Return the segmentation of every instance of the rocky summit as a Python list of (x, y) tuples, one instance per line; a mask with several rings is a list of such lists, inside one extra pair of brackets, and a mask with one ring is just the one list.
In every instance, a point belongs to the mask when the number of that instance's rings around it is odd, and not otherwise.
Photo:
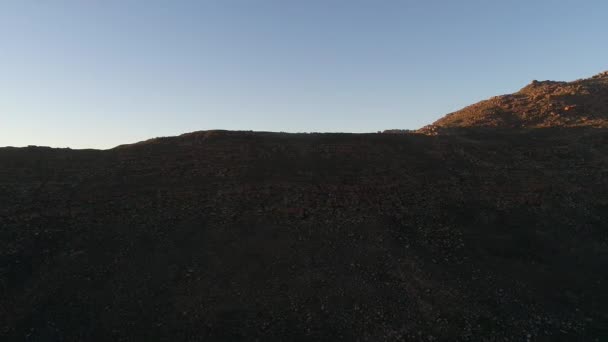
[(0, 149), (0, 333), (1, 341), (320, 341), (608, 341), (608, 76), (604, 74), (573, 82), (534, 82), (517, 93), (484, 101), (449, 115), (418, 132), (392, 131), (376, 134), (289, 134), (258, 132), (205, 131), (147, 141), (106, 150), (77, 150), (36, 147)]
[(595, 127), (608, 128), (608, 70), (590, 78), (578, 80), (573, 82), (533, 81), (517, 93), (495, 97), (472, 105), (453, 113), (449, 114), (432, 124), (421, 129), (421, 133), (435, 133), (439, 131), (448, 132), (456, 129), (480, 127), (507, 128), (577, 127)]

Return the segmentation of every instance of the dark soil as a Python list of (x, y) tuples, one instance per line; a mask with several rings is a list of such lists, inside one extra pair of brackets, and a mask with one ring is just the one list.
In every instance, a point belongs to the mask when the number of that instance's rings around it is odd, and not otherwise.
[(208, 131), (157, 139), (104, 151), (39, 148), (0, 148), (0, 341), (299, 341), (310, 340), (381, 341), (608, 341), (608, 129), (594, 124), (536, 128), (472, 125), (436, 135), (400, 132), (376, 134), (287, 134), (255, 132)]

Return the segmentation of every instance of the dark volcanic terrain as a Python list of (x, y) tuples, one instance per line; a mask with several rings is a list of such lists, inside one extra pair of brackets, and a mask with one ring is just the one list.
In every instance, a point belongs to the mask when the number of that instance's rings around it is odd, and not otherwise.
[(0, 149), (0, 341), (272, 341), (334, 340), (365, 341), (608, 341), (608, 76), (602, 75), (574, 82), (536, 82), (513, 95), (498, 97), (463, 109), (413, 134), (289, 134), (254, 132), (204, 131), (120, 146), (110, 150), (75, 150), (38, 147)]

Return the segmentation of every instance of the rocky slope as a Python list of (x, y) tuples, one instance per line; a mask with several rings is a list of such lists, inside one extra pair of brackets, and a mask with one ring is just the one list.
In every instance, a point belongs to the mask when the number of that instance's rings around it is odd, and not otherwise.
[(499, 96), (477, 103), (445, 116), (431, 125), (424, 127), (419, 131), (426, 133), (444, 132), (461, 128), (482, 127), (505, 128), (577, 127), (608, 127), (608, 71), (587, 79), (583, 79), (572, 82), (534, 81), (516, 93), (507, 95)]
[[(125, 341), (140, 340), (187, 341), (282, 340), (445, 341), (604, 341), (608, 336), (608, 130), (559, 119), (570, 124), (540, 129), (492, 129), (462, 130), (457, 134), (286, 134), (255, 132), (206, 131), (153, 140), (104, 151), (38, 148), (2, 148), (0, 154), (0, 339), (7, 341)], [(587, 102), (566, 103), (588, 108), (605, 102), (585, 92), (577, 97)], [(585, 111), (580, 117), (599, 117), (606, 113)], [(604, 78), (581, 81), (585, 87)], [(558, 86), (543, 82), (542, 89)]]

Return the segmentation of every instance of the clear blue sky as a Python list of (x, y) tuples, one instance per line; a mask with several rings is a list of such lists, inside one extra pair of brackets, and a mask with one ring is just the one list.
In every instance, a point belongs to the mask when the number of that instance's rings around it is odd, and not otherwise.
[(321, 131), (366, 132), (396, 128), (418, 128), (449, 112), (490, 96), (516, 91), (534, 79), (575, 80), (608, 69), (608, 1), (560, 0), (467, 1), (307, 0), (1, 0), (0, 5), (0, 146), (43, 145), (78, 148), (107, 148), (148, 138), (209, 129), (242, 129), (298, 132)]

